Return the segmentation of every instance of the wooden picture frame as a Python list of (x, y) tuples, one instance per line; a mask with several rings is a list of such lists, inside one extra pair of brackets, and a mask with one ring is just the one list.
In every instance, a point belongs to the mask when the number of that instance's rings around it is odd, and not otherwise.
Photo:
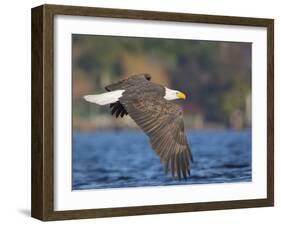
[[(273, 19), (252, 18), (175, 13), (113, 9), (70, 6), (52, 5), (43, 5), (32, 9), (32, 118), (32, 191), (31, 213), (32, 217), (45, 221), (54, 220), (76, 219), (120, 216), (169, 213), (193, 211), (198, 211), (228, 209), (257, 207), (274, 206), (274, 23)], [(94, 17), (119, 18), (160, 21), (167, 21), (197, 23), (224, 25), (233, 25), (263, 27), (267, 29), (267, 198), (242, 200), (192, 203), (183, 203), (164, 205), (142, 206), (114, 208), (84, 209), (61, 211), (54, 211), (54, 113), (55, 109), (54, 104), (54, 15), (65, 15)]]

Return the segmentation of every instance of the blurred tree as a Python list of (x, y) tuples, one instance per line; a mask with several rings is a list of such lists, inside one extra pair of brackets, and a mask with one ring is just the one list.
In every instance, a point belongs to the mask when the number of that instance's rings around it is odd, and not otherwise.
[[(222, 42), (212, 41), (180, 40), (153, 38), (119, 37), (103, 36), (79, 35), (73, 34), (73, 49), (72, 53), (73, 61), (73, 93), (74, 99), (73, 106), (76, 117), (85, 117), (89, 111), (89, 107), (81, 98), (84, 94), (91, 93), (98, 93), (104, 90), (103, 86), (134, 73), (151, 73), (154, 82), (159, 82), (172, 88), (180, 90), (188, 94), (190, 100), (186, 102), (179, 102), (182, 104), (186, 114), (197, 114), (201, 121), (213, 122), (229, 126), (233, 117), (233, 112), (241, 111), (242, 115), (246, 115), (245, 111), (250, 112), (246, 108), (247, 97), (251, 91), (251, 43)], [(90, 109), (95, 114), (99, 114), (106, 110), (106, 108), (99, 108), (102, 110)], [(247, 116), (249, 119), (249, 112)]]

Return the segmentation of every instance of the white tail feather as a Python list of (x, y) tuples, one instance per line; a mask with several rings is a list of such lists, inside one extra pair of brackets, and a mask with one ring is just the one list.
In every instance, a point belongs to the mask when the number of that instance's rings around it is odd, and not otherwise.
[(92, 95), (88, 95), (84, 96), (84, 99), (89, 102), (94, 103), (101, 105), (105, 105), (108, 104), (113, 103), (119, 100), (120, 97), (122, 97), (122, 93), (126, 90), (115, 90), (117, 91), (113, 91), (100, 94)]

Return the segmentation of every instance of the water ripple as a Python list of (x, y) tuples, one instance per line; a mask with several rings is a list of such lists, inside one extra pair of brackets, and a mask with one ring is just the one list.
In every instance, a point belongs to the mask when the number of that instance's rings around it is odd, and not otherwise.
[(83, 189), (108, 188), (167, 185), (184, 184), (228, 183), (229, 182), (248, 182), (252, 180), (251, 157), (251, 130), (246, 130), (238, 132), (230, 130), (220, 131), (209, 131), (191, 131), (188, 135), (188, 137), (194, 158), (194, 162), (192, 166), (191, 175), (187, 180), (176, 181), (169, 175), (165, 175), (164, 167), (160, 163), (159, 159), (155, 153), (151, 148), (147, 137), (142, 132), (120, 131), (85, 133), (75, 132), (73, 136), (73, 174), (72, 189), (76, 190)]

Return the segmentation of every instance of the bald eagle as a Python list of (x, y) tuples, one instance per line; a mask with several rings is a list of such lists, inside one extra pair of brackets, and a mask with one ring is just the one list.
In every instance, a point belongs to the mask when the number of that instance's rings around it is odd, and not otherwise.
[(182, 109), (177, 104), (170, 102), (170, 100), (181, 99), (186, 99), (185, 94), (179, 91), (170, 89), (161, 85), (151, 82), (151, 76), (148, 74), (138, 74), (113, 84), (106, 86), (105, 89), (109, 92), (95, 95), (88, 95), (84, 96), (85, 100), (100, 105), (110, 105), (112, 115), (123, 117), (125, 115), (129, 115), (146, 134), (149, 138), (152, 147), (160, 157), (161, 162), (164, 162), (166, 175), (170, 170), (173, 177), (182, 178), (186, 179), (190, 174), (190, 168), (192, 160), (192, 156), (185, 133)]

